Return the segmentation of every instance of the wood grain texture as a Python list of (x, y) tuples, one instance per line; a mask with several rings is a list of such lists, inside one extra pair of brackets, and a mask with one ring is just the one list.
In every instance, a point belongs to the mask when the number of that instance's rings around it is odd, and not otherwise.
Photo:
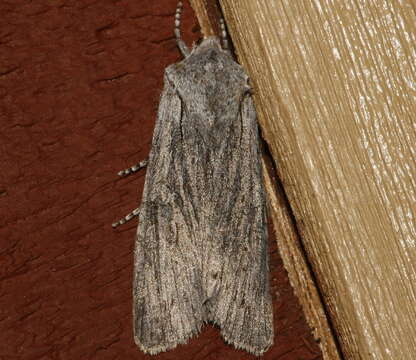
[(289, 277), (290, 283), (294, 289), (294, 291), (299, 300), (308, 323), (313, 330), (314, 337), (318, 342), (322, 352), (323, 359), (332, 360), (336, 360), (341, 358), (322, 302), (314, 279), (303, 250), (300, 237), (289, 211), (289, 207), (283, 190), (274, 177), (268, 166), (264, 163), (264, 172), (265, 188), (267, 192), (269, 204), (269, 211), (272, 219), (280, 254)]
[(238, 2), (221, 0), (225, 18), (240, 60), (250, 74), (256, 94), (255, 98), (264, 135), (269, 145), (302, 236), (303, 245), (336, 330), (345, 359), (413, 359), (416, 352), (415, 266), (416, 262), (415, 195), (415, 88), (415, 7), (411, 1), (331, 1), (317, 0), (313, 2), (242, 0)]

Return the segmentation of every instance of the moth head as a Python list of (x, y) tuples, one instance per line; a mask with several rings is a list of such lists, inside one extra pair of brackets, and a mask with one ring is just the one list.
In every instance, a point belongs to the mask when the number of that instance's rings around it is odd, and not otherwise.
[[(220, 26), (222, 41), (222, 45), (219, 38), (215, 36), (211, 36), (203, 39), (201, 43), (193, 46), (192, 51), (193, 52), (209, 47), (211, 48), (215, 48), (224, 52), (231, 55), (228, 45), (227, 34), (224, 19), (220, 17)], [(181, 1), (179, 1), (177, 7), (175, 15), (175, 26), (174, 33), (176, 38), (177, 44), (182, 54), (185, 58), (189, 56), (191, 52), (181, 37), (180, 30), (181, 19), (182, 7), (183, 5)]]
[(217, 36), (210, 36), (205, 38), (204, 38), (198, 43), (196, 45), (193, 50), (195, 51), (208, 49), (208, 48), (221, 50), (222, 49), (221, 44)]

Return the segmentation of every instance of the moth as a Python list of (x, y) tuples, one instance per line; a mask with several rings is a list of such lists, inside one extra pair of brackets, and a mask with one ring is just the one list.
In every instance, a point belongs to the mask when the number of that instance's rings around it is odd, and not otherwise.
[(175, 36), (184, 60), (166, 67), (162, 93), (149, 158), (128, 169), (119, 172), (119, 176), (126, 176), (148, 166), (141, 206), (113, 225), (115, 227), (138, 215), (139, 221), (135, 243), (133, 285), (133, 322), (135, 343), (146, 353), (154, 354), (174, 348), (179, 344), (184, 344), (208, 322), (218, 325), (225, 342), (259, 356), (273, 344), (273, 327), (271, 298), (269, 289), (266, 214), (266, 203), (262, 176), (257, 119), (247, 76), (241, 66), (234, 61), (227, 43), (224, 21), (221, 19), (222, 43), (218, 37), (208, 37), (190, 50), (180, 37), (180, 21), (182, 5), (179, 1), (175, 16)]

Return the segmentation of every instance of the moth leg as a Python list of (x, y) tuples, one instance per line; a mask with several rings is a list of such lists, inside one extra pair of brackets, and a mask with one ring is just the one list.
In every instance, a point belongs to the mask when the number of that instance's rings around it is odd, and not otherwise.
[(112, 225), (113, 228), (119, 227), (117, 226), (124, 224), (129, 221), (135, 217), (139, 215), (140, 211), (140, 208), (137, 208), (135, 209), (124, 217), (116, 222), (115, 221)]
[(180, 30), (180, 23), (182, 8), (183, 3), (180, 0), (177, 5), (175, 16), (175, 26), (174, 33), (176, 38), (177, 44), (183, 56), (186, 57), (190, 54), (189, 48), (186, 46), (185, 42), (181, 39)]
[(124, 177), (136, 172), (142, 169), (147, 166), (148, 162), (148, 159), (146, 158), (135, 165), (126, 169), (119, 171), (118, 174), (120, 177)]
[(229, 47), (228, 40), (228, 35), (225, 26), (224, 18), (221, 17), (220, 20), (220, 25), (222, 41), (223, 51), (224, 49), (227, 53), (231, 54)]

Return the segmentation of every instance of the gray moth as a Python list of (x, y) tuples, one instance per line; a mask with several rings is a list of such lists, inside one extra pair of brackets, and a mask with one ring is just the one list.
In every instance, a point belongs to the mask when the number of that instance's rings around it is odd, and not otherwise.
[(135, 342), (144, 353), (154, 354), (174, 348), (179, 344), (184, 344), (208, 322), (218, 325), (225, 342), (259, 356), (273, 344), (273, 322), (268, 270), (266, 203), (263, 184), (257, 120), (247, 76), (241, 66), (233, 60), (227, 45), (224, 23), (221, 19), (223, 46), (217, 37), (208, 37), (190, 51), (181, 38), (179, 28), (182, 5), (179, 1), (175, 19), (175, 33), (179, 48), (184, 56), (183, 60), (166, 68), (162, 93), (149, 158), (128, 169), (119, 172), (120, 176), (128, 175), (148, 166), (141, 206), (113, 225), (114, 228), (138, 215), (139, 221), (135, 243), (133, 285), (133, 325)]

